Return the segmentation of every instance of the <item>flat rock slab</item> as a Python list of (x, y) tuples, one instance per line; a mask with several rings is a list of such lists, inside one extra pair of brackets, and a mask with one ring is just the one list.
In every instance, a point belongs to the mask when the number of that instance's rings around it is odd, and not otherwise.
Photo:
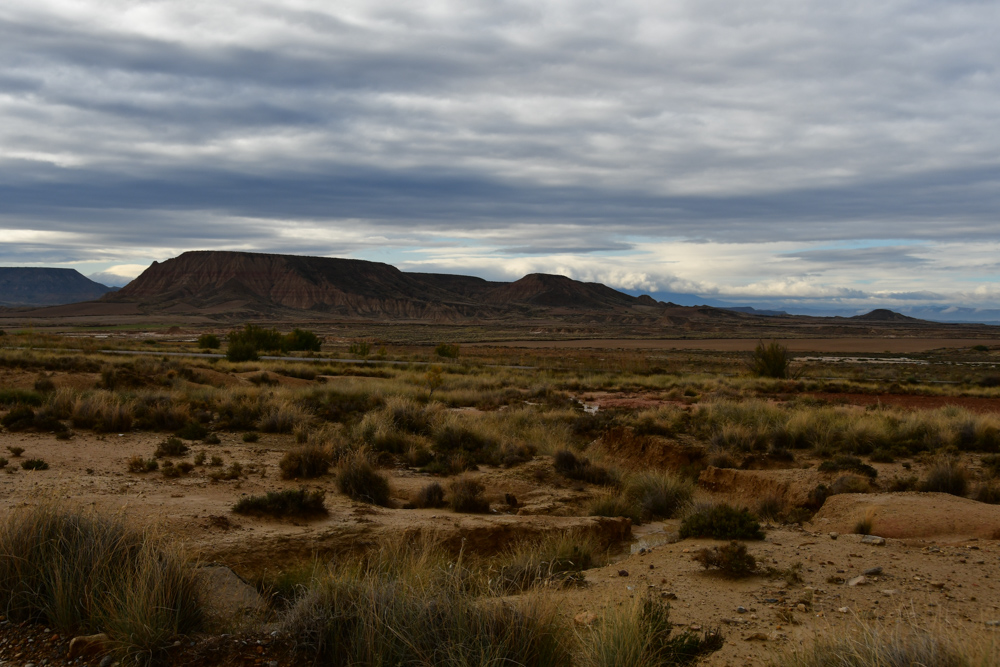
[(836, 531), (844, 534), (853, 532), (855, 524), (870, 512), (874, 513), (873, 531), (883, 538), (924, 538), (946, 536), (997, 539), (1000, 535), (1000, 507), (941, 493), (904, 492), (875, 494), (843, 494), (831, 496), (812, 520), (813, 530)]

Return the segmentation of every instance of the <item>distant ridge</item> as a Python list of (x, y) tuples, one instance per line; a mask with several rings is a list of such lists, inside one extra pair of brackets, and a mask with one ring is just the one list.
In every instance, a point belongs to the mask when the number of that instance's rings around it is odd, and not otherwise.
[(74, 269), (33, 267), (0, 267), (0, 305), (9, 306), (47, 306), (69, 304), (97, 299), (114, 290), (87, 278)]

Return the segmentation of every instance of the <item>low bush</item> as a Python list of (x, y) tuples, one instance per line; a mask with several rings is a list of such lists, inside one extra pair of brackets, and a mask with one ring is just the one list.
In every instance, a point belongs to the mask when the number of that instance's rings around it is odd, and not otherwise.
[(1000, 504), (1000, 484), (993, 482), (984, 482), (978, 486), (974, 495), (973, 499), (979, 502), (990, 504)]
[(4, 457), (0, 457), (0, 469), (4, 468), (8, 465), (9, 461)]
[(200, 440), (206, 437), (209, 432), (205, 426), (199, 422), (195, 421), (190, 421), (180, 429), (176, 431), (175, 436), (187, 440)]
[(43, 397), (39, 391), (35, 391), (9, 387), (7, 388), (0, 388), (0, 406), (29, 406), (38, 407), (42, 405), (43, 401)]
[(255, 443), (259, 441), (259, 433), (251, 431), (249, 432), (245, 432), (242, 436), (242, 441), (249, 444)]
[(189, 452), (189, 447), (183, 441), (176, 437), (171, 437), (159, 443), (153, 454), (155, 458), (159, 458), (181, 456)]
[[(222, 481), (230, 481), (239, 479), (244, 473), (242, 465), (238, 462), (233, 461), (227, 469), (215, 470), (209, 473), (209, 479), (215, 482)], [(222, 462), (221, 458), (213, 455), (210, 466), (220, 466)]]
[(18, 458), (24, 453), (25, 449), (19, 446), (7, 446), (7, 449), (11, 454), (14, 458)]
[(673, 626), (669, 621), (669, 605), (647, 596), (635, 600), (630, 605), (605, 612), (604, 618), (592, 626), (583, 637), (583, 645), (580, 660), (581, 667), (638, 667), (688, 665), (702, 656), (718, 650), (724, 644), (724, 636), (717, 630), (711, 630), (701, 635), (688, 631), (672, 636)]
[(709, 538), (723, 540), (756, 540), (763, 539), (764, 535), (755, 516), (746, 509), (734, 507), (728, 504), (722, 503), (697, 509), (683, 519), (679, 531), (680, 538)]
[(693, 560), (701, 564), (703, 568), (717, 570), (726, 577), (733, 578), (745, 578), (759, 573), (759, 565), (757, 559), (747, 551), (747, 546), (732, 540), (729, 544), (716, 547), (702, 549), (693, 556)]
[(445, 505), (445, 494), (444, 490), (440, 484), (435, 481), (424, 486), (413, 498), (411, 502), (412, 506), (416, 508), (437, 508)]
[(829, 486), (829, 495), (856, 493), (860, 494), (872, 492), (872, 485), (868, 478), (852, 474), (847, 474), (839, 477)]
[(553, 466), (557, 472), (569, 478), (594, 484), (607, 485), (614, 483), (614, 477), (606, 468), (593, 464), (587, 458), (578, 457), (570, 450), (564, 449), (556, 452), (553, 459)]
[(337, 483), (339, 491), (353, 500), (381, 506), (389, 506), (391, 502), (390, 497), (391, 490), (387, 477), (376, 470), (365, 452), (358, 451), (341, 462), (337, 472)]
[(206, 333), (199, 336), (197, 340), (197, 344), (200, 349), (219, 349), (221, 346), (221, 342), (218, 336), (210, 333)]
[(929, 470), (927, 475), (920, 483), (918, 490), (924, 492), (936, 492), (945, 493), (957, 496), (965, 496), (969, 486), (969, 473), (961, 464), (954, 460), (946, 460), (938, 463)]
[(38, 621), (70, 636), (106, 632), (120, 657), (145, 660), (161, 656), (160, 651), (173, 643), (176, 637), (200, 630), (202, 619), (197, 576), (178, 553), (149, 531), (131, 528), (121, 519), (81, 513), (44, 505), (9, 513), (0, 526), (0, 607), (12, 622)]
[(460, 354), (460, 346), (456, 344), (449, 344), (443, 343), (435, 346), (435, 354), (440, 357), (445, 358), (452, 358), (450, 359), (458, 358)]
[(282, 479), (306, 479), (319, 477), (328, 473), (332, 463), (332, 457), (330, 452), (327, 448), (316, 445), (309, 445), (288, 451), (282, 458), (279, 463)]
[(469, 477), (462, 477), (453, 481), (449, 487), (449, 506), (453, 511), (461, 513), (485, 513), (489, 511), (489, 502), (484, 498), (485, 487), (477, 481)]
[(155, 471), (159, 468), (159, 464), (155, 458), (145, 459), (137, 455), (128, 459), (126, 466), (128, 471), (134, 473), (146, 473)]
[(325, 505), (325, 493), (319, 490), (311, 491), (304, 489), (288, 489), (283, 491), (269, 492), (265, 495), (254, 495), (242, 497), (233, 507), (232, 512), (239, 514), (265, 516), (273, 518), (305, 518), (328, 514)]
[(22, 461), (21, 465), (22, 469), (35, 471), (48, 470), (50, 465), (42, 459), (37, 458), (35, 459), (29, 459)]

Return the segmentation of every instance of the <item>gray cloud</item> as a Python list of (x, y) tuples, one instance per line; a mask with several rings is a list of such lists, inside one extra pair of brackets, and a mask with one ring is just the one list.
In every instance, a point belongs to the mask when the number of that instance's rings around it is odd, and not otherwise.
[[(1000, 101), (1000, 48), (993, 34), (1000, 12), (994, 3), (905, 0), (846, 6), (771, 0), (749, 5), (731, 0), (676, 2), (653, 7), (641, 2), (442, 2), (430, 7), (376, 0), (337, 3), (219, 2), (194, 10), (170, 3), (79, 2), (71, 11), (43, 1), (8, 0), (0, 15), (0, 228), (34, 231), (0, 247), (1, 262), (122, 261), (203, 246), (366, 256), (385, 248), (419, 252), (437, 244), (472, 242), (509, 257), (635, 251), (642, 240), (672, 239), (735, 244), (889, 241), (881, 248), (788, 251), (778, 256), (798, 263), (800, 275), (844, 266), (827, 293), (860, 291), (850, 280), (879, 281), (884, 265), (933, 268), (945, 279), (961, 270), (926, 260), (942, 244), (993, 241), (1000, 202), (1000, 137), (993, 128)], [(724, 276), (705, 293), (732, 291), (753, 279)], [(924, 293), (922, 286), (891, 285), (880, 294)], [(924, 250), (914, 255), (899, 240), (922, 241)], [(305, 242), (295, 228), (323, 230)]]

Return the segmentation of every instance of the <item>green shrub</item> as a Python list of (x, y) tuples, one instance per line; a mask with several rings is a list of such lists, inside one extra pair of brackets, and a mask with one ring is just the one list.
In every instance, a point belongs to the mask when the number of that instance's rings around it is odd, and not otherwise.
[(680, 527), (679, 534), (681, 538), (708, 538), (724, 540), (756, 540), (763, 539), (764, 535), (755, 516), (746, 509), (734, 507), (724, 503), (720, 503), (696, 510), (683, 519)]
[(485, 487), (477, 481), (469, 477), (462, 477), (450, 483), (449, 492), (449, 506), (454, 512), (465, 513), (484, 513), (489, 512), (489, 504), (483, 495), (485, 491)]
[(319, 490), (311, 491), (304, 489), (288, 489), (283, 491), (269, 492), (265, 495), (252, 495), (241, 498), (232, 508), (233, 513), (278, 518), (303, 518), (328, 514), (325, 505), (325, 493)]
[(847, 474), (839, 477), (829, 486), (829, 495), (856, 493), (860, 494), (865, 493), (870, 493), (872, 490), (871, 482), (867, 478), (852, 474)]
[(251, 431), (249, 432), (245, 432), (242, 436), (242, 441), (246, 443), (255, 443), (259, 441), (259, 433)]
[(259, 357), (257, 349), (250, 343), (239, 341), (235, 342), (231, 342), (227, 345), (226, 356), (227, 360), (234, 363), (252, 361), (257, 361)]
[(190, 421), (175, 433), (176, 437), (188, 440), (200, 440), (204, 438), (208, 435), (209, 431), (204, 425), (196, 421)]
[(4, 457), (0, 457), (0, 469), (4, 468), (8, 465), (9, 461)]
[(287, 452), (282, 458), (279, 463), (282, 479), (306, 479), (319, 477), (328, 473), (332, 463), (332, 457), (330, 451), (324, 447), (316, 445), (307, 445)]
[[(214, 482), (223, 481), (230, 481), (239, 479), (244, 473), (242, 465), (238, 462), (233, 461), (229, 467), (221, 470), (215, 470), (209, 474), (209, 479)], [(222, 459), (214, 455), (211, 460), (211, 465), (216, 467), (222, 464)]]
[(322, 344), (322, 339), (311, 331), (295, 328), (283, 338), (283, 351), (310, 351), (319, 352)]
[(12, 432), (17, 432), (33, 428), (35, 419), (35, 414), (34, 410), (26, 405), (18, 405), (0, 419), (0, 424)]
[(43, 401), (43, 397), (38, 391), (34, 391), (16, 388), (0, 388), (0, 406), (14, 406), (18, 405), (38, 407), (42, 405)]
[(968, 490), (969, 482), (969, 476), (967, 470), (955, 460), (947, 460), (934, 465), (928, 472), (927, 477), (920, 483), (918, 490), (924, 492), (936, 492), (945, 493), (957, 496), (965, 496)]
[(35, 458), (37, 459), (29, 459), (22, 461), (21, 466), (24, 470), (49, 470), (49, 464), (42, 459)]
[(17, 458), (21, 456), (25, 450), (23, 447), (17, 446), (7, 446), (7, 450), (11, 453), (14, 458)]
[(760, 340), (746, 363), (751, 374), (757, 377), (784, 379), (790, 377), (790, 366), (791, 358), (787, 347), (775, 341), (766, 344)]
[(221, 342), (218, 336), (210, 333), (206, 333), (199, 336), (197, 340), (197, 344), (200, 349), (219, 349), (221, 346)]
[(757, 559), (747, 551), (747, 546), (732, 540), (729, 544), (716, 547), (702, 549), (693, 556), (693, 560), (699, 563), (706, 569), (714, 568), (728, 578), (745, 578), (759, 573), (759, 565)]
[(337, 473), (337, 483), (339, 491), (353, 500), (381, 506), (389, 506), (391, 502), (390, 497), (390, 487), (387, 477), (377, 471), (364, 452), (358, 452), (342, 461)]
[(0, 608), (12, 622), (39, 621), (68, 636), (106, 632), (121, 658), (160, 658), (160, 651), (173, 643), (175, 638), (201, 629), (200, 582), (185, 560), (148, 530), (137, 530), (126, 525), (124, 519), (79, 513), (44, 505), (9, 513), (0, 524)]
[(36, 379), (33, 387), (35, 392), (42, 394), (50, 394), (56, 390), (55, 384), (49, 376), (42, 374)]
[(189, 447), (183, 441), (176, 437), (171, 437), (158, 444), (153, 456), (157, 458), (181, 456), (189, 452)]
[(435, 347), (435, 354), (440, 357), (447, 358), (458, 358), (460, 354), (460, 346), (457, 344), (453, 344), (441, 343)]

